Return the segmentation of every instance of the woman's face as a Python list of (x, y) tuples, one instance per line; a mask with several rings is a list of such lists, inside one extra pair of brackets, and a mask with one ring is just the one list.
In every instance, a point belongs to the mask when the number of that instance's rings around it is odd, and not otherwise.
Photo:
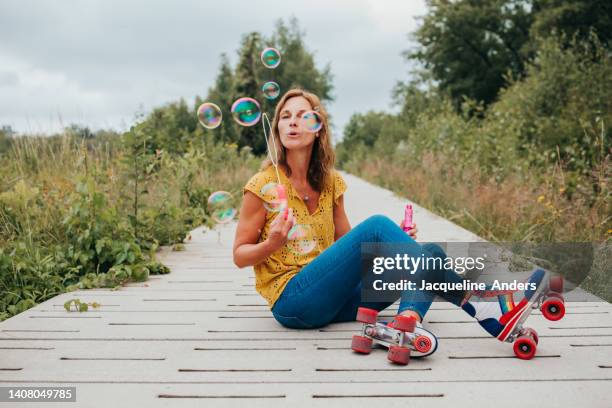
[(307, 99), (301, 96), (296, 96), (287, 100), (281, 110), (278, 125), (278, 129), (281, 142), (286, 149), (298, 149), (307, 148), (311, 146), (317, 136), (315, 132), (308, 131), (302, 123), (302, 117), (304, 113), (312, 110), (312, 107)]

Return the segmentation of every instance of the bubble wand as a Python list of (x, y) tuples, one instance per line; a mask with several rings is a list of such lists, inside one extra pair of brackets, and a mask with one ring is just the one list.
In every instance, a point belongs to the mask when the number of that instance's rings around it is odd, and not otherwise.
[(272, 131), (268, 116), (265, 112), (262, 115), (262, 125), (264, 132), (265, 140), (269, 157), (275, 170), (278, 182), (277, 187), (278, 195), (280, 203), (280, 212), (283, 212), (284, 219), (287, 219), (288, 215), (288, 201), (285, 186), (281, 183), (280, 176), (278, 169), (278, 152), (277, 148), (276, 143), (272, 136), (272, 144), (274, 152), (274, 157), (272, 157), (272, 150), (270, 147), (268, 131), (266, 129), (266, 123), (270, 131), (270, 135), (272, 135)]

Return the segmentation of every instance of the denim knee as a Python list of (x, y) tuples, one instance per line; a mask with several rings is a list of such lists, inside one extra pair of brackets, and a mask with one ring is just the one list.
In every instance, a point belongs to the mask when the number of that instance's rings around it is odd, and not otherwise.
[(369, 217), (364, 221), (364, 223), (380, 225), (391, 225), (396, 226), (398, 225), (394, 222), (388, 217), (384, 215), (380, 214), (376, 214)]

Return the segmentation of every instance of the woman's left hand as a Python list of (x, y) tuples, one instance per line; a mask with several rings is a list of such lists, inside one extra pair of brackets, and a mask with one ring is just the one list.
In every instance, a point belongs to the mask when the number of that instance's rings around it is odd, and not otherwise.
[[(417, 238), (417, 234), (418, 230), (415, 223), (412, 223), (412, 228), (405, 232), (413, 239), (416, 240)], [(404, 229), (404, 221), (403, 219), (400, 223), (400, 228)]]

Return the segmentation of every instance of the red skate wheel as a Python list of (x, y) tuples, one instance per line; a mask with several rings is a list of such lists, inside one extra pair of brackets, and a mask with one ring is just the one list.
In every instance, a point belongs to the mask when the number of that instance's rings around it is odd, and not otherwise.
[(364, 336), (353, 335), (351, 347), (353, 351), (364, 354), (368, 354), (371, 352), (373, 341), (372, 339)]
[(356, 320), (362, 323), (369, 324), (375, 324), (377, 319), (378, 311), (376, 310), (367, 308), (359, 307), (357, 313)]
[(552, 276), (549, 281), (549, 287), (551, 291), (559, 293), (562, 293), (564, 284), (562, 276)]
[(515, 340), (513, 348), (514, 352), (517, 357), (521, 359), (528, 360), (533, 358), (535, 354), (537, 346), (534, 340), (530, 337), (525, 336), (521, 336)]
[(529, 336), (531, 336), (537, 345), (539, 341), (539, 338), (537, 333), (534, 329), (530, 328), (525, 328), (524, 331), (524, 335)]
[(410, 357), (410, 349), (406, 347), (391, 345), (388, 350), (388, 360), (395, 363), (403, 365), (407, 365), (409, 361)]
[(554, 321), (560, 320), (564, 316), (565, 312), (564, 301), (556, 297), (548, 297), (544, 302), (541, 307), (541, 311), (544, 317), (549, 320)]
[(416, 318), (412, 316), (398, 315), (397, 314), (393, 328), (394, 328), (400, 331), (407, 332), (413, 332), (416, 326)]
[(426, 336), (417, 336), (414, 341), (414, 346), (416, 350), (422, 353), (425, 353), (429, 352), (432, 346), (432, 342), (430, 338)]

